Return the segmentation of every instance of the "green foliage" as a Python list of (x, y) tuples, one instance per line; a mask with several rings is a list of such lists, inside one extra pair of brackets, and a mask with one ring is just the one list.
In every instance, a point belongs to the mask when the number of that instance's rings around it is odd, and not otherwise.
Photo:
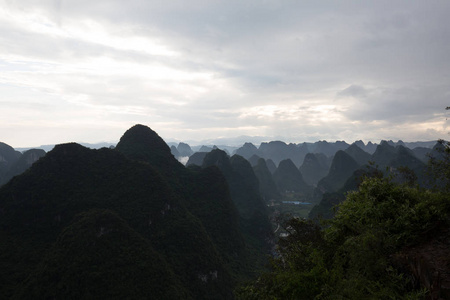
[(116, 299), (130, 298), (131, 292), (134, 299), (147, 299), (151, 297), (159, 299), (190, 298), (187, 290), (183, 287), (161, 255), (155, 251), (148, 240), (144, 238), (127, 225), (125, 221), (111, 211), (101, 210), (92, 210), (75, 217), (73, 222), (61, 232), (56, 242), (46, 254), (44, 259), (30, 275), (23, 287), (19, 288), (13, 298), (46, 299), (52, 298), (59, 299), (97, 299), (101, 298)]
[(358, 191), (349, 193), (345, 201), (340, 204), (336, 217), (328, 222), (323, 230), (310, 221), (294, 219), (288, 222), (285, 227), (289, 235), (280, 239), (278, 246), (279, 257), (273, 260), (271, 272), (264, 274), (255, 282), (240, 289), (237, 296), (242, 299), (423, 299), (424, 290), (414, 290), (408, 276), (397, 270), (392, 256), (405, 247), (417, 244), (428, 234), (440, 226), (447, 226), (450, 210), (450, 203), (447, 194), (435, 192), (392, 182), (389, 178), (365, 178)]

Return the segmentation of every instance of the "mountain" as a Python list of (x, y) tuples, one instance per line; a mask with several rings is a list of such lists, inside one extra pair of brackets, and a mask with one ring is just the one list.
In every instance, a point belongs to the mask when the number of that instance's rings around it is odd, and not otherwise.
[(188, 179), (190, 183), (185, 183), (182, 194), (186, 196), (185, 199), (186, 206), (193, 215), (200, 219), (204, 227), (226, 265), (231, 269), (233, 277), (244, 277), (248, 275), (249, 270), (256, 266), (252, 265), (253, 259), (248, 257), (247, 246), (242, 232), (239, 228), (240, 224), (239, 214), (232, 200), (226, 179), (221, 171), (215, 167), (202, 168), (204, 169), (199, 168), (195, 171), (191, 171)]
[(120, 140), (115, 149), (123, 154), (130, 159), (149, 163), (150, 165), (166, 172), (171, 173), (174, 168), (174, 170), (183, 168), (183, 165), (174, 158), (169, 147), (159, 135), (147, 126), (141, 125), (135, 125), (126, 131)]
[(91, 210), (75, 216), (73, 221), (61, 231), (55, 243), (47, 252), (43, 260), (32, 273), (16, 295), (17, 298), (49, 299), (78, 299), (95, 298), (122, 299), (127, 298), (131, 295), (135, 298), (153, 298), (162, 299), (189, 298), (189, 292), (184, 288), (163, 257), (155, 250), (150, 242), (128, 225), (126, 221), (112, 211), (106, 210)]
[[(114, 148), (116, 144), (117, 143), (106, 142), (92, 143), (88, 143), (80, 142), (79, 144), (83, 146), (91, 149), (110, 148)], [(28, 150), (35, 149), (41, 149), (47, 152), (51, 151), (55, 146), (55, 144), (52, 144), (48, 145), (43, 145), (32, 147), (25, 147), (15, 148), (17, 151), (24, 152)]]
[(309, 195), (312, 191), (312, 187), (305, 182), (301, 173), (290, 159), (286, 159), (281, 161), (277, 169), (273, 174), (274, 181), (277, 186), (278, 190), (282, 193), (288, 192), (292, 192), (301, 193), (305, 195)]
[(186, 164), (186, 166), (197, 165), (197, 166), (201, 166), (203, 163), (203, 161), (208, 152), (196, 152), (190, 156), (188, 161)]
[(333, 218), (338, 209), (337, 205), (343, 202), (346, 198), (348, 192), (357, 190), (362, 181), (366, 177), (378, 177), (382, 176), (381, 172), (375, 168), (365, 166), (367, 167), (360, 168), (354, 171), (352, 175), (347, 179), (342, 187), (338, 190), (334, 192), (327, 192), (323, 194), (322, 198), (318, 204), (313, 207), (308, 216), (309, 219), (329, 219)]
[(230, 190), (231, 198), (238, 211), (240, 219), (241, 227), (248, 241), (253, 245), (261, 249), (267, 249), (271, 245), (267, 243), (272, 239), (272, 232), (271, 225), (269, 221), (266, 206), (259, 193), (259, 184), (251, 166), (247, 160), (241, 156), (235, 155), (230, 158), (225, 152), (219, 149), (215, 149), (206, 155), (202, 167), (203, 168), (214, 166), (218, 167), (226, 179)]
[(180, 142), (177, 147), (177, 150), (182, 157), (190, 156), (194, 153), (190, 146), (188, 144)]
[(345, 151), (348, 154), (360, 165), (367, 165), (371, 159), (371, 155), (363, 150), (355, 143), (354, 143), (348, 147)]
[(359, 166), (357, 162), (347, 153), (341, 150), (335, 153), (330, 169), (326, 177), (325, 177), (318, 182), (317, 189), (322, 193), (328, 192), (332, 192), (336, 191), (342, 187), (347, 180)]
[(0, 184), (5, 181), (4, 177), (13, 164), (20, 158), (21, 154), (20, 152), (16, 151), (10, 146), (4, 143), (0, 142)]
[[(413, 183), (417, 177), (417, 181), (422, 187), (427, 184), (425, 173), (425, 164), (414, 155), (413, 151), (401, 145), (394, 147), (390, 143), (383, 141), (377, 148), (372, 156), (372, 160), (376, 161), (376, 168), (368, 167), (361, 169), (357, 169), (358, 165), (350, 156), (356, 157), (367, 157), (365, 154), (361, 155), (362, 150), (358, 150), (355, 143), (346, 150), (344, 155), (337, 153), (333, 161), (333, 165), (330, 169), (329, 175), (319, 182), (315, 195), (316, 199), (321, 197), (320, 203), (313, 208), (308, 216), (315, 219), (319, 216), (326, 219), (331, 219), (334, 215), (333, 207), (342, 202), (345, 198), (345, 193), (352, 190), (356, 190), (363, 176), (376, 177), (383, 176), (383, 173), (390, 174), (396, 182), (407, 183)], [(414, 173), (414, 175), (403, 168), (406, 167)], [(349, 175), (352, 169), (354, 169), (353, 175)]]
[(255, 155), (253, 155), (249, 158), (247, 159), (251, 165), (253, 167), (257, 165), (260, 158), (260, 157), (254, 154)]
[(21, 155), (19, 159), (14, 162), (9, 168), (5, 174), (2, 181), (0, 179), (0, 185), (4, 184), (14, 177), (22, 173), (27, 170), (30, 166), (46, 154), (44, 150), (40, 149), (32, 149), (26, 151)]
[(329, 157), (335, 155), (336, 152), (340, 150), (344, 150), (348, 148), (349, 146), (350, 145), (343, 141), (336, 141), (335, 143), (331, 143), (326, 141), (319, 141), (315, 143), (314, 144), (311, 152), (318, 153), (322, 153)]
[(425, 148), (432, 149), (436, 143), (436, 141), (419, 141), (415, 142), (407, 142), (403, 143), (404, 146), (410, 149), (419, 148)]
[(373, 143), (369, 141), (365, 147), (363, 148), (362, 149), (367, 152), (367, 153), (372, 154), (375, 152), (378, 145), (375, 143)]
[[(204, 169), (187, 169), (178, 162), (170, 153), (168, 147), (164, 147), (164, 142), (156, 133), (146, 126), (136, 125), (125, 133), (124, 137), (135, 134), (140, 137), (124, 139), (126, 143), (133, 141), (130, 145), (122, 143), (122, 138), (115, 150), (122, 152), (124, 148), (128, 150), (124, 153), (129, 159), (143, 161), (149, 164), (161, 174), (165, 175), (166, 180), (193, 215), (200, 220), (210, 238), (218, 249), (221, 260), (225, 262), (232, 272), (232, 276), (239, 277), (248, 275), (248, 269), (254, 268), (255, 258), (248, 257), (244, 238), (239, 228), (239, 216), (240, 201), (235, 202), (236, 196), (233, 189), (228, 190), (227, 181), (227, 172), (221, 169), (225, 176), (218, 175), (216, 171), (210, 170), (202, 163)], [(242, 177), (247, 180), (253, 173), (253, 183), (257, 185), (257, 180), (249, 165), (250, 173)], [(229, 164), (227, 153), (216, 148), (211, 152), (223, 154)], [(251, 203), (253, 210), (258, 210), (257, 203)], [(161, 157), (165, 157), (157, 163), (153, 163)], [(207, 160), (208, 153), (203, 160)], [(140, 152), (145, 149), (145, 153)], [(139, 155), (135, 155), (136, 150)], [(243, 159), (247, 165), (247, 160)]]
[[(394, 168), (398, 170), (406, 167), (412, 171), (413, 171), (418, 182), (422, 186), (426, 184), (425, 171), (426, 167), (425, 163), (418, 158), (414, 155), (413, 151), (403, 146), (397, 146), (395, 150), (396, 150), (395, 154), (389, 163), (389, 166)], [(410, 175), (399, 173), (397, 172), (400, 181), (409, 180), (404, 176), (408, 177)]]
[(274, 173), (277, 167), (274, 162), (270, 159), (266, 159), (266, 163), (267, 167), (272, 174)]
[(319, 155), (312, 153), (308, 153), (305, 157), (303, 163), (299, 169), (306, 183), (312, 186), (316, 186), (319, 180), (326, 176), (328, 172), (328, 167), (324, 163), (323, 159), (319, 159)]
[(259, 148), (260, 153), (261, 153), (260, 157), (267, 159), (271, 159), (277, 165), (283, 160), (287, 159), (291, 159), (291, 160), (296, 166), (300, 166), (307, 152), (306, 148), (300, 148), (296, 146), (298, 145), (292, 144), (287, 144), (281, 141), (272, 141), (268, 143), (262, 143)]
[(0, 186), (6, 183), (13, 177), (22, 173), (41, 157), (45, 155), (45, 151), (41, 149), (33, 149), (25, 151), (23, 154), (20, 152), (15, 150), (10, 146), (4, 143), (0, 143)]
[[(27, 172), (15, 177), (0, 189), (0, 261), (2, 265), (0, 272), (0, 288), (6, 298), (28, 291), (47, 297), (60, 294), (62, 286), (50, 286), (57, 276), (62, 276), (61, 281), (69, 288), (80, 288), (93, 294), (83, 278), (99, 278), (90, 284), (94, 287), (119, 270), (122, 263), (135, 259), (133, 264), (121, 268), (127, 274), (143, 274), (143, 280), (129, 275), (123, 285), (135, 286), (144, 293), (150, 289), (155, 289), (155, 295), (199, 299), (230, 299), (235, 283), (250, 277), (257, 266), (263, 264), (264, 253), (250, 243), (251, 237), (263, 243), (271, 231), (262, 221), (267, 220), (262, 201), (254, 191), (258, 189), (257, 180), (251, 177), (253, 170), (245, 159), (235, 159), (233, 171), (242, 189), (241, 194), (253, 195), (246, 207), (248, 215), (240, 215), (232, 199), (227, 180), (219, 168), (190, 169), (183, 166), (170, 154), (170, 149), (154, 131), (144, 125), (137, 125), (126, 131), (115, 149), (91, 150), (74, 143), (59, 145), (31, 166)], [(69, 260), (66, 254), (79, 247), (83, 234), (76, 236), (77, 231), (88, 232), (91, 225), (103, 219), (103, 210), (110, 211), (105, 218), (112, 224), (125, 223), (113, 229), (124, 233), (118, 238), (132, 241), (109, 251), (108, 262), (103, 260), (95, 270), (90, 267), (91, 258), (104, 249), (101, 243), (86, 248), (79, 259)], [(160, 279), (152, 277), (147, 288), (141, 287), (146, 275), (157, 273), (173, 288), (163, 291), (160, 286), (152, 286)], [(161, 269), (127, 272), (138, 266), (157, 264)], [(85, 270), (78, 282), (67, 283), (81, 269)], [(82, 291), (64, 290), (65, 295), (83, 295)], [(87, 213), (85, 222), (79, 225), (77, 217)], [(89, 215), (92, 210), (102, 211), (98, 214)], [(119, 295), (122, 288), (119, 283), (116, 290)], [(88, 234), (85, 241), (95, 241)], [(126, 255), (121, 249), (129, 249)], [(112, 267), (109, 272), (105, 265)], [(130, 249), (136, 245), (136, 250)]]
[(172, 145), (171, 147), (170, 145), (171, 154), (176, 158), (180, 157), (181, 156), (176, 147)]
[(255, 174), (258, 179), (259, 183), (259, 190), (261, 195), (266, 202), (273, 199), (279, 199), (281, 196), (273, 179), (272, 175), (267, 166), (266, 162), (263, 158), (259, 158), (257, 164), (253, 168)]
[(432, 151), (432, 149), (424, 147), (417, 147), (412, 149), (413, 154), (423, 162), (426, 163), (428, 163), (429, 158), (428, 154)]
[(372, 161), (377, 165), (380, 167), (384, 167), (389, 165), (389, 164), (396, 152), (395, 147), (391, 145), (387, 142), (386, 141), (382, 141), (376, 148), (375, 152), (372, 155)]
[(207, 146), (203, 145), (203, 147), (202, 145), (198, 151), (199, 152), (210, 152), (215, 148)]
[[(417, 176), (418, 183), (423, 186), (426, 182), (425, 173), (426, 166), (424, 162), (415, 156), (414, 151), (401, 145), (395, 147), (388, 144), (387, 142), (383, 141), (377, 148), (375, 152), (372, 156), (372, 160), (379, 169), (386, 172), (390, 172), (397, 177), (397, 180), (402, 181), (406, 180), (405, 175), (408, 176), (404, 171), (404, 166), (405, 167), (414, 172), (416, 178)], [(430, 153), (433, 153), (430, 148)]]
[(235, 151), (235, 154), (239, 155), (247, 159), (248, 159), (254, 155), (261, 157), (261, 154), (257, 147), (255, 146), (251, 143), (245, 143), (244, 145)]

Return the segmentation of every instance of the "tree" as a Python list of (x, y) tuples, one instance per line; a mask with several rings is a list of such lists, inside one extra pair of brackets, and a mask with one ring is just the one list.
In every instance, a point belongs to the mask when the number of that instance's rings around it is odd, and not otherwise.
[(393, 182), (390, 178), (374, 178), (365, 179), (357, 191), (351, 192), (340, 206), (335, 218), (329, 221), (323, 229), (310, 221), (295, 219), (288, 221), (285, 226), (288, 236), (279, 240), (278, 247), (278, 257), (273, 260), (271, 271), (263, 275), (255, 282), (241, 289), (237, 295), (242, 299), (416, 299), (420, 299), (426, 292), (415, 288), (406, 274), (408, 266), (399, 269), (399, 262), (394, 258), (406, 248), (420, 243), (423, 238), (441, 226), (448, 226), (450, 211), (448, 196), (444, 193), (431, 191)]

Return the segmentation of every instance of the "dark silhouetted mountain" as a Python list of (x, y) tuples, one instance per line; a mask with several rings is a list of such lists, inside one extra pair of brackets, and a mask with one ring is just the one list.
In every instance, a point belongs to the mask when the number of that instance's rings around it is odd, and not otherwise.
[(270, 159), (266, 159), (266, 163), (267, 167), (272, 174), (274, 173), (277, 168), (277, 167), (274, 162)]
[(0, 208), (2, 212), (1, 227), (6, 234), (24, 247), (18, 250), (22, 255), (16, 258), (15, 253), (6, 254), (2, 248), (3, 255), (14, 263), (14, 259), (27, 260), (29, 265), (25, 268), (18, 261), (5, 270), (8, 274), (14, 274), (14, 278), (25, 276), (39, 261), (48, 245), (54, 241), (62, 228), (68, 225), (76, 214), (94, 208), (103, 208), (113, 210), (135, 230), (150, 240), (157, 251), (163, 254), (182, 283), (192, 294), (194, 298), (204, 298), (211, 293), (225, 299), (229, 296), (231, 285), (230, 276), (222, 264), (216, 249), (200, 221), (187, 211), (180, 199), (154, 169), (146, 164), (130, 161), (117, 151), (108, 149), (90, 150), (76, 144), (59, 145), (32, 166), (28, 172), (14, 178), (0, 190)]
[(380, 167), (384, 167), (389, 165), (390, 162), (394, 156), (396, 152), (395, 147), (390, 145), (389, 146), (389, 142), (383, 141), (377, 147), (375, 152), (373, 153), (372, 157), (372, 161), (377, 165)]
[(262, 198), (259, 191), (259, 182), (249, 162), (241, 156), (237, 155), (233, 155), (230, 159), (231, 165), (234, 172), (234, 184), (229, 184), (231, 194), (240, 215), (244, 220), (244, 230), (252, 236), (258, 238), (258, 244), (265, 248), (269, 246), (272, 238), (273, 233), (265, 203)]
[(172, 171), (172, 168), (177, 169), (184, 168), (184, 166), (175, 159), (172, 154), (169, 147), (159, 135), (148, 127), (143, 125), (135, 125), (125, 132), (121, 138), (115, 149), (123, 154), (130, 159), (138, 161), (146, 162), (160, 170)]
[(182, 157), (190, 156), (194, 153), (190, 146), (188, 144), (180, 142), (177, 147), (177, 150)]
[(326, 177), (320, 180), (317, 186), (317, 188), (322, 194), (326, 192), (332, 192), (336, 191), (342, 187), (347, 180), (359, 166), (357, 162), (347, 153), (341, 150), (335, 153), (329, 172)]
[(239, 229), (239, 215), (237, 210), (233, 203), (226, 179), (221, 171), (215, 167), (209, 167), (204, 169), (198, 168), (198, 172), (192, 172), (190, 183), (187, 187), (184, 193), (186, 196), (186, 205), (190, 212), (200, 219), (209, 235), (222, 255), (224, 260), (231, 268), (235, 276), (243, 276), (242, 272), (247, 272), (242, 264), (250, 264), (250, 269), (255, 266), (251, 265), (252, 258), (247, 257), (246, 246), (242, 233)]
[[(79, 144), (83, 146), (91, 149), (110, 148), (114, 148), (116, 144), (116, 143), (105, 142), (93, 143), (88, 143), (80, 142)], [(23, 152), (33, 149), (41, 149), (47, 152), (51, 151), (55, 146), (55, 144), (50, 144), (48, 145), (43, 145), (31, 147), (26, 147), (14, 148), (18, 151)]]
[(345, 151), (348, 154), (360, 165), (363, 166), (363, 165), (367, 165), (368, 163), (371, 159), (371, 155), (363, 150), (355, 143), (354, 143), (348, 147)]
[(56, 242), (47, 252), (44, 259), (31, 274), (23, 288), (19, 290), (15, 296), (19, 298), (46, 299), (72, 299), (103, 298), (114, 299), (139, 298), (174, 299), (189, 298), (189, 293), (182, 285), (165, 260), (152, 246), (150, 242), (130, 227), (125, 221), (112, 211), (104, 210), (92, 210), (76, 216), (71, 224), (62, 230)]
[(267, 167), (266, 162), (263, 158), (259, 158), (257, 164), (253, 168), (255, 174), (258, 179), (259, 183), (259, 190), (262, 197), (267, 202), (273, 199), (278, 199), (281, 197), (279, 192), (273, 179), (272, 174)]
[(208, 152), (196, 152), (190, 156), (188, 161), (186, 164), (186, 166), (197, 165), (197, 166), (201, 166), (203, 165), (203, 161)]
[(402, 166), (406, 166), (412, 169), (422, 168), (424, 167), (424, 163), (414, 155), (413, 151), (409, 149), (404, 146), (397, 146), (396, 149), (396, 154), (392, 159), (390, 163), (391, 166), (396, 167)]
[(423, 186), (426, 180), (425, 175), (425, 170), (426, 166), (424, 162), (423, 162), (414, 155), (413, 151), (401, 145), (396, 147), (396, 151), (394, 155), (388, 165), (389, 166), (395, 168), (394, 170), (398, 177), (397, 179), (401, 182), (409, 180), (406, 178), (404, 178), (406, 174), (399, 173), (398, 170), (403, 167), (406, 167), (412, 171), (413, 171), (417, 178), (418, 183)]
[(413, 151), (401, 145), (396, 147), (389, 145), (388, 142), (383, 141), (377, 148), (374, 154), (372, 155), (372, 159), (378, 167), (379, 169), (384, 171), (388, 168), (390, 172), (393, 172), (398, 175), (397, 169), (402, 167), (406, 167), (414, 172), (417, 177), (419, 184), (423, 185), (425, 182), (425, 163), (415, 156)]
[(258, 194), (259, 188), (259, 182), (254, 172), (252, 167), (248, 161), (246, 159), (239, 155), (233, 155), (230, 159), (230, 163), (233, 169), (242, 179), (247, 187), (251, 189), (257, 194)]
[(229, 156), (224, 151), (220, 150), (214, 150), (216, 151), (212, 151), (206, 155), (203, 161), (202, 167), (204, 167), (217, 166), (222, 172), (227, 180), (233, 176), (233, 170), (231, 165)]
[(251, 143), (245, 143), (244, 145), (235, 151), (235, 154), (239, 155), (247, 159), (248, 159), (254, 155), (261, 157), (260, 150), (259, 152), (258, 148)]
[[(38, 161), (26, 172), (14, 178), (0, 189), (0, 236), (2, 240), (0, 247), (2, 269), (0, 273), (0, 289), (10, 296), (23, 287), (19, 284), (40, 264), (50, 248), (65, 227), (70, 226), (76, 214), (86, 212), (92, 209), (108, 209), (119, 215), (130, 227), (148, 241), (170, 266), (168, 273), (173, 273), (191, 298), (231, 298), (234, 283), (230, 271), (236, 279), (243, 276), (253, 267), (255, 259), (249, 255), (239, 228), (238, 215), (227, 190), (227, 183), (220, 173), (209, 170), (193, 171), (179, 166), (169, 149), (151, 129), (134, 126), (124, 135), (116, 150), (106, 149), (90, 150), (76, 144), (59, 145)], [(164, 177), (160, 174), (170, 174), (171, 178)], [(150, 165), (157, 158), (163, 160)], [(129, 160), (120, 151), (125, 151)]]
[(252, 167), (256, 166), (257, 165), (260, 158), (260, 157), (256, 155), (252, 155), (249, 159), (248, 157), (248, 160)]
[[(167, 180), (180, 199), (183, 199), (185, 205), (191, 209), (191, 213), (201, 221), (214, 244), (220, 252), (221, 259), (226, 262), (233, 272), (233, 276), (242, 276), (241, 272), (246, 272), (245, 268), (252, 267), (252, 259), (246, 256), (243, 237), (239, 232), (238, 211), (232, 201), (234, 200), (228, 191), (226, 176), (217, 176), (214, 172), (202, 170), (187, 169), (181, 166), (168, 152), (168, 148), (158, 146), (165, 142), (158, 135), (148, 128), (140, 137), (145, 140), (152, 140), (153, 142), (148, 144), (145, 149), (146, 153), (141, 152), (142, 155), (148, 159), (147, 162), (161, 173), (165, 175)], [(155, 153), (166, 158), (164, 161), (160, 162), (156, 165), (152, 163)], [(213, 152), (217, 152), (226, 155), (224, 151), (218, 150), (215, 145)], [(250, 166), (250, 170), (257, 185), (257, 180)], [(121, 141), (118, 145), (117, 150), (121, 151)], [(250, 176), (244, 176), (245, 180), (249, 180)], [(203, 174), (211, 174), (211, 177), (205, 176)], [(129, 145), (128, 148), (133, 149), (133, 145)], [(241, 266), (244, 262), (247, 266), (245, 267)], [(228, 157), (223, 160), (228, 162)], [(151, 145), (157, 145), (156, 149)], [(222, 223), (216, 223), (221, 219)], [(197, 154), (196, 153), (190, 157), (192, 158)], [(128, 157), (133, 159), (133, 155)], [(248, 261), (243, 262), (244, 258)]]
[(222, 150), (216, 149), (207, 154), (203, 163), (203, 168), (214, 166), (218, 167), (224, 175), (227, 181), (230, 191), (231, 197), (239, 213), (241, 220), (241, 227), (244, 233), (250, 242), (252, 241), (255, 246), (267, 249), (268, 245), (267, 240), (272, 238), (272, 231), (265, 205), (259, 193), (259, 184), (251, 166), (247, 160), (239, 155), (235, 155), (230, 159), (228, 155)]
[[(323, 159), (319, 161), (318, 155), (312, 153), (308, 153), (305, 157), (302, 165), (299, 169), (302, 175), (304, 180), (307, 184), (312, 186), (316, 186), (320, 179), (326, 176), (328, 172), (328, 167), (324, 164)], [(326, 161), (326, 156), (325, 159)]]
[(299, 170), (290, 159), (282, 160), (273, 175), (273, 179), (278, 189), (281, 193), (290, 192), (302, 193), (305, 195), (310, 195), (312, 191), (312, 187), (305, 182), (301, 173)]

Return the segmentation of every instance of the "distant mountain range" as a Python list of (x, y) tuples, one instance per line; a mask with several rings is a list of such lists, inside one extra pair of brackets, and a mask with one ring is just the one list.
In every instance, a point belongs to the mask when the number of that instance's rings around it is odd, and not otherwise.
[[(283, 141), (282, 138), (273, 139), (266, 137), (241, 136), (237, 138), (221, 139), (214, 139), (199, 141), (194, 141), (176, 142), (169, 140), (165, 142), (170, 146), (175, 146), (176, 149), (180, 144), (185, 150), (187, 145), (193, 152), (209, 152), (215, 147), (226, 151), (230, 154), (238, 154), (247, 157), (241, 153), (237, 153), (238, 149), (245, 148), (246, 144), (254, 146), (258, 145), (257, 149), (263, 144), (273, 143), (279, 141)], [(307, 142), (295, 144), (282, 142), (287, 145), (296, 145), (299, 147), (302, 145), (307, 148), (307, 152), (318, 153), (323, 153), (329, 156), (339, 150), (343, 150), (350, 145), (343, 141), (330, 142), (324, 141), (318, 141), (316, 142)], [(389, 140), (388, 143), (393, 146), (402, 145), (410, 149), (419, 148), (431, 148), (435, 145), (436, 141), (432, 141), (404, 142), (400, 140), (396, 142)], [(88, 148), (95, 149), (114, 147), (118, 143), (112, 142), (88, 143), (81, 142), (80, 144)], [(360, 140), (355, 142), (362, 150), (371, 154), (375, 151), (377, 144), (369, 141), (367, 144)], [(31, 149), (42, 149), (48, 152), (54, 148), (54, 144), (43, 145), (31, 147), (20, 147), (14, 149), (21, 152)], [(183, 151), (179, 152), (181, 156), (189, 156), (193, 153)]]

